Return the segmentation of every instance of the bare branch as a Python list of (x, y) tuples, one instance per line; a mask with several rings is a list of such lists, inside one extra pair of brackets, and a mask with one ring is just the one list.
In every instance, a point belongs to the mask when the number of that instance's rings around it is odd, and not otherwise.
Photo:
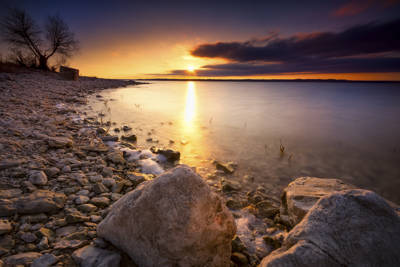
[(18, 9), (14, 8), (9, 10), (9, 15), (1, 21), (2, 35), (4, 40), (10, 44), (14, 46), (26, 47), (37, 57), (41, 57), (40, 45), (42, 41), (40, 37), (41, 32), (31, 17), (23, 10)]
[(49, 16), (45, 27), (46, 31), (46, 38), (49, 43), (50, 47), (46, 54), (47, 59), (55, 54), (59, 54), (67, 58), (71, 56), (78, 48), (78, 42), (75, 38), (73, 33), (69, 29), (68, 25), (57, 15), (55, 16)]

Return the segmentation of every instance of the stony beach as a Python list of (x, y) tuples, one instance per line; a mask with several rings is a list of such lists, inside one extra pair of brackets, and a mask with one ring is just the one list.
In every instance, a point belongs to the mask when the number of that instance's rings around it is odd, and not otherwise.
[[(358, 189), (337, 179), (297, 178), (283, 191), (281, 199), (268, 195), (261, 186), (252, 191), (239, 193), (241, 184), (228, 180), (235, 166), (215, 161), (216, 171), (204, 180), (192, 168), (179, 164), (179, 151), (156, 148), (140, 150), (135, 148), (136, 135), (131, 129), (121, 127), (122, 139), (112, 134), (114, 126), (87, 116), (79, 110), (79, 106), (85, 105), (87, 96), (108, 88), (114, 88), (137, 84), (135, 81), (102, 79), (82, 77), (77, 81), (67, 81), (50, 72), (28, 72), (24, 73), (0, 73), (0, 248), (1, 266), (233, 266), (395, 266), (400, 264), (400, 258), (397, 254), (400, 242), (400, 220), (398, 207), (370, 191)], [(217, 181), (218, 186), (209, 186), (208, 180)], [(378, 244), (378, 248), (370, 252)]]

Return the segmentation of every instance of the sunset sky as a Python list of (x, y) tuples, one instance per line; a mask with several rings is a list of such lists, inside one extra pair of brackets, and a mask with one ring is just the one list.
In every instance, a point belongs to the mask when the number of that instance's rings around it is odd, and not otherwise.
[[(326, 78), (376, 80), (400, 80), (400, 1), (395, 0), (333, 1), (157, 1), (18, 1), (2, 0), (1, 15), (5, 14), (7, 6), (15, 6), (26, 9), (40, 24), (50, 14), (60, 14), (75, 33), (80, 42), (80, 51), (70, 60), (69, 65), (80, 69), (83, 75), (118, 78), (270, 78), (274, 79), (293, 78)], [(1, 54), (5, 54), (4, 43)]]

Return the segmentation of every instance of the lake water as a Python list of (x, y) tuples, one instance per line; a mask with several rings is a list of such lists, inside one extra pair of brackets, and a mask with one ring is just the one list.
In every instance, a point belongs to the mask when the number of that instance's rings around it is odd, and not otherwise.
[[(172, 148), (181, 152), (181, 162), (196, 167), (203, 176), (215, 170), (212, 159), (224, 162), (232, 161), (239, 164), (234, 174), (225, 179), (234, 179), (241, 182), (246, 191), (263, 185), (270, 193), (277, 194), (294, 178), (302, 176), (312, 176), (330, 178), (339, 178), (363, 188), (374, 190), (387, 198), (400, 204), (400, 84), (378, 83), (278, 82), (239, 82), (151, 81), (150, 84), (101, 91), (102, 98), (91, 96), (89, 100), (90, 107), (89, 114), (106, 113), (104, 120), (109, 120), (117, 124), (111, 128), (127, 125), (133, 128), (132, 132), (138, 136), (137, 147), (146, 148), (151, 146)], [(284, 148), (284, 154), (280, 150), (281, 144)], [(145, 141), (152, 137), (153, 142)]]

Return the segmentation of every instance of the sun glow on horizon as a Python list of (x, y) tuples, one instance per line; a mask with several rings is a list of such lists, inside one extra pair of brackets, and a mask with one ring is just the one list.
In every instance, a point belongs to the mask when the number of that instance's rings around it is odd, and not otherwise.
[(193, 73), (193, 71), (194, 73), (196, 68), (193, 66), (188, 66), (187, 69), (188, 71)]

